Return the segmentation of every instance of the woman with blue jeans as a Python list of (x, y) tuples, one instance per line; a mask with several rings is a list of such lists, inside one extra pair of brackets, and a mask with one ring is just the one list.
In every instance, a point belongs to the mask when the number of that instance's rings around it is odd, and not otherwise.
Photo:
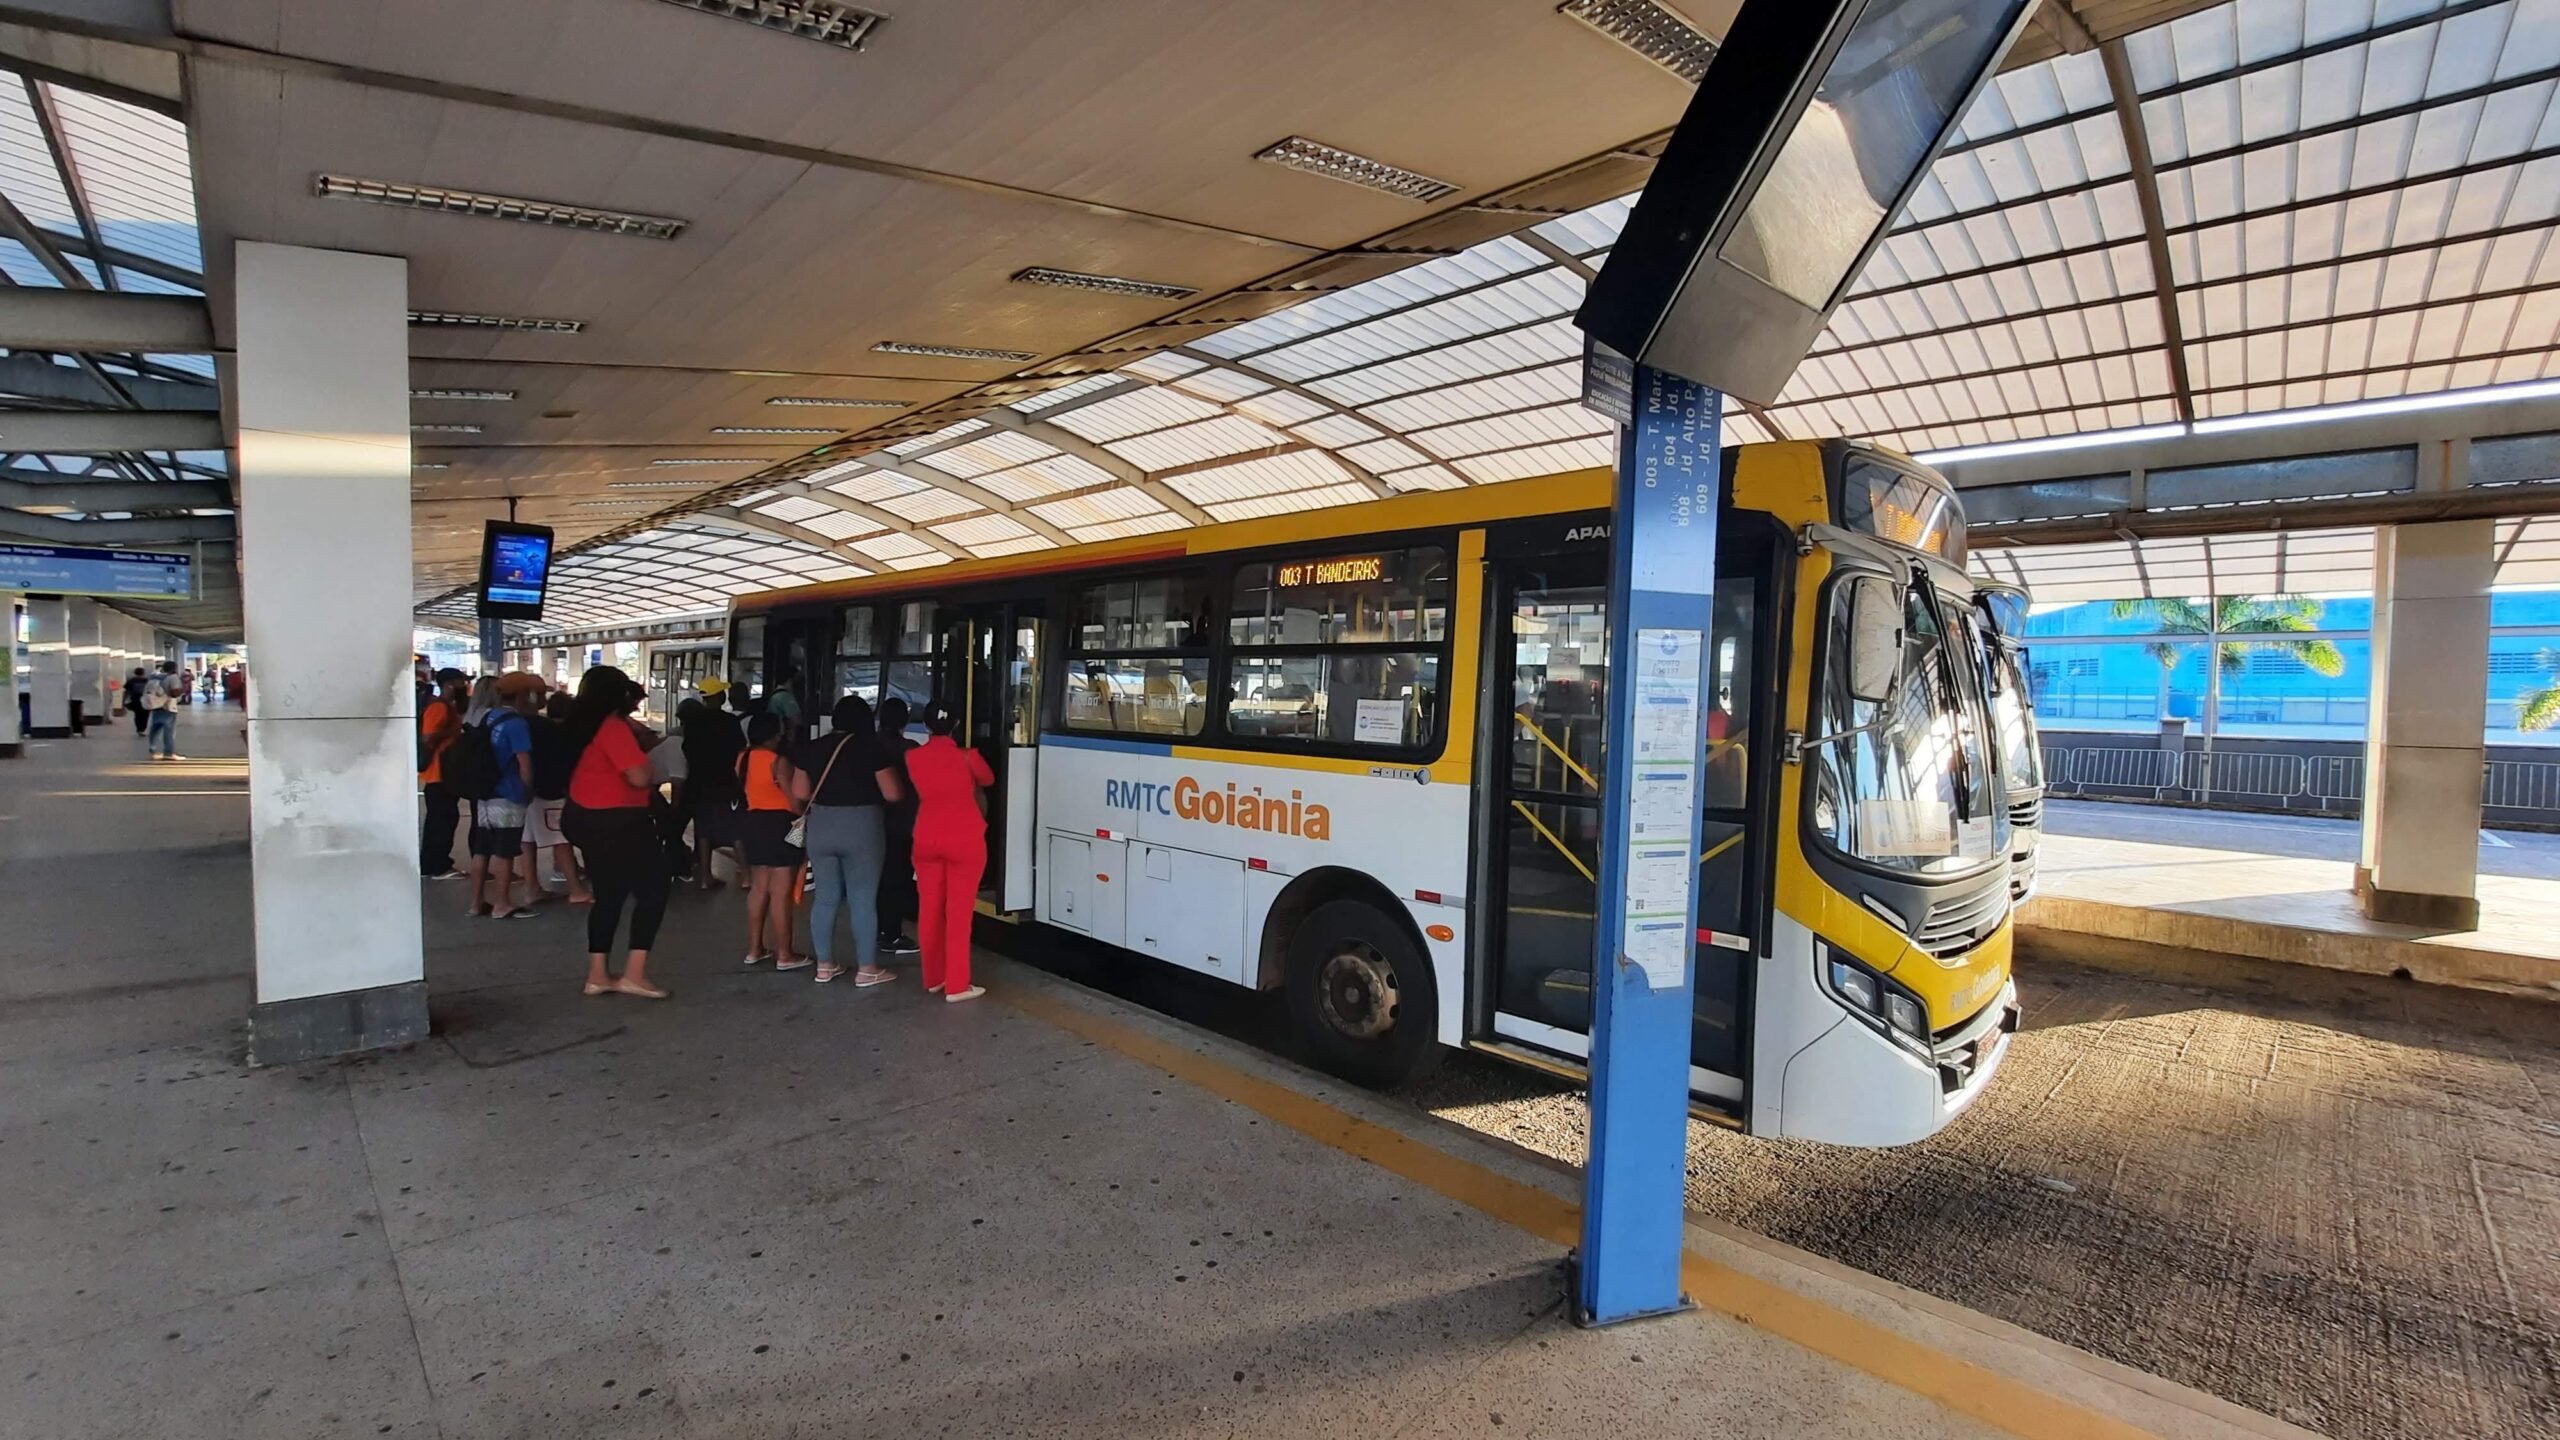
[(906, 798), (896, 761), (881, 749), (870, 704), (857, 695), (839, 699), (832, 713), (832, 733), (801, 744), (794, 758), (793, 798), (804, 807), (806, 852), (813, 877), (811, 934), (818, 961), (816, 982), (828, 984), (846, 972), (836, 958), (836, 921), (844, 912), (853, 935), (855, 986), (866, 988), (895, 979), (894, 973), (878, 967), (876, 898), (887, 846), (886, 809)]

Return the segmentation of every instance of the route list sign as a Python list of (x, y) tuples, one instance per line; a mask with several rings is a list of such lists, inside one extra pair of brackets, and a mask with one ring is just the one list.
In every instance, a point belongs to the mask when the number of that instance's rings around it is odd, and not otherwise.
[(195, 590), (191, 556), (185, 553), (115, 550), (10, 543), (0, 545), (0, 590), (87, 596), (143, 598), (191, 598)]

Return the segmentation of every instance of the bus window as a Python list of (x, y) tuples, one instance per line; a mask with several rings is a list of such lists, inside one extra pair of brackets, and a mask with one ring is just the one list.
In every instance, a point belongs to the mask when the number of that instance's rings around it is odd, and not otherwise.
[(877, 611), (869, 605), (855, 605), (840, 609), (834, 683), (836, 695), (856, 695), (876, 705), (881, 697), (882, 673), (877, 626)]
[(904, 700), (919, 725), (927, 706), (935, 698), (932, 671), (934, 646), (935, 608), (931, 602), (908, 602), (897, 605), (893, 655), (883, 666), (880, 698), (894, 695)]
[(1286, 558), (1238, 566), (1228, 629), (1233, 655), (1226, 724), (1235, 740), (1409, 750), (1428, 745), (1439, 731), (1442, 656), (1435, 648), (1446, 640), (1451, 578), (1448, 552), (1440, 546)]
[(1430, 652), (1361, 650), (1305, 657), (1235, 657), (1228, 715), (1229, 732), (1241, 739), (1306, 741), (1358, 746), (1414, 747), (1426, 744), (1436, 731), (1439, 684), (1439, 655)]
[(1209, 672), (1206, 582), (1194, 574), (1108, 580), (1084, 586), (1076, 594), (1070, 631), (1074, 653), (1069, 665), (1060, 721), (1066, 728), (1107, 733), (1189, 737), (1201, 734), (1207, 721)]
[(1709, 810), (1738, 810), (1746, 805), (1756, 630), (1755, 579), (1745, 577), (1720, 580), (1716, 586), (1711, 630), (1712, 686), (1708, 716), (1707, 757), (1701, 804)]
[(729, 647), (728, 682), (740, 692), (734, 699), (741, 701), (761, 696), (764, 686), (764, 654), (765, 618), (757, 616), (736, 619)]

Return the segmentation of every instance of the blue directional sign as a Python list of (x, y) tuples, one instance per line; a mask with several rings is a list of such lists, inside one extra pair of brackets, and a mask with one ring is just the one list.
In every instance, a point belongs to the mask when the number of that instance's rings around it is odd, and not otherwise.
[(192, 598), (194, 591), (192, 556), (182, 553), (116, 550), (10, 543), (0, 545), (0, 589), (49, 594), (144, 598)]
[[(1623, 426), (1613, 512), (1606, 776), (1594, 963), (1590, 1065), (1592, 1131), (1576, 1287), (1576, 1315), (1586, 1324), (1605, 1324), (1684, 1308), (1679, 1281), (1684, 1232), (1695, 897), (1721, 469), (1718, 451), (1721, 397), (1711, 388), (1636, 364), (1625, 377), (1631, 421)], [(1606, 375), (1586, 385), (1605, 394), (1612, 386)]]

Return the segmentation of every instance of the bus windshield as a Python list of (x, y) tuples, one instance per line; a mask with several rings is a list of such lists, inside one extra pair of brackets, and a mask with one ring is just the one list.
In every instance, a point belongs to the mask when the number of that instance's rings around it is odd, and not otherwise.
[(1817, 694), (1807, 759), (1812, 771), (1811, 828), (1843, 857), (1883, 869), (1929, 875), (1956, 875), (2005, 859), (2009, 843), (2005, 798), (1990, 749), (1983, 655), (1989, 640), (1967, 603), (1906, 587), (1902, 670), (1885, 699), (1870, 702), (1853, 695), (1850, 678), (1850, 585), (1834, 584), (1828, 601), (1826, 659)]
[(2014, 793), (2041, 788), (2044, 783), (2039, 742), (2017, 648), (1994, 634), (1988, 646), (1987, 674), (1992, 716), (2001, 749), (2005, 786)]

